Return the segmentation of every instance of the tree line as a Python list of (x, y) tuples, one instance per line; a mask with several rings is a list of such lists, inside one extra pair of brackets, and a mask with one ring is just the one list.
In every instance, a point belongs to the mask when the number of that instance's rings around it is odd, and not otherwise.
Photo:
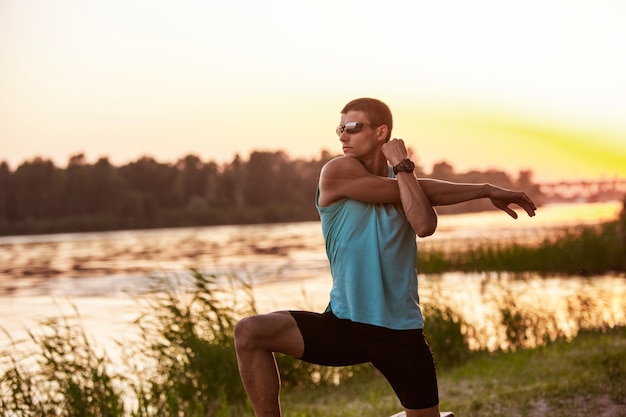
[[(323, 150), (318, 157), (309, 159), (291, 158), (283, 151), (253, 151), (246, 160), (237, 155), (230, 163), (219, 164), (214, 161), (203, 161), (197, 156), (190, 154), (173, 163), (164, 163), (147, 156), (121, 166), (113, 166), (105, 156), (94, 163), (88, 163), (83, 153), (71, 156), (65, 168), (56, 166), (52, 161), (38, 157), (22, 163), (13, 171), (6, 162), (0, 163), (0, 235), (97, 231), (152, 228), (307, 221), (319, 219), (314, 203), (314, 197), (320, 170), (324, 164), (335, 156)], [(522, 189), (535, 198), (540, 196), (539, 187), (533, 183), (531, 171), (522, 171), (516, 179), (501, 171), (455, 173), (452, 165), (442, 162), (435, 165), (428, 176), (421, 166), (416, 167), (418, 175), (452, 181), (469, 182), (487, 182), (504, 187)], [(478, 200), (457, 206), (438, 208), (439, 213), (483, 210), (491, 207), (487, 202)]]

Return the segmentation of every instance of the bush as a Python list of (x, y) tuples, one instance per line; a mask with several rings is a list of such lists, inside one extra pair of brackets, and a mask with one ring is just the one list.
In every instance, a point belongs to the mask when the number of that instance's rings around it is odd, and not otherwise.
[(466, 337), (462, 330), (467, 327), (464, 323), (460, 315), (448, 306), (441, 307), (431, 304), (426, 304), (424, 308), (425, 321), (424, 326), (424, 332), (434, 354), (436, 361), (438, 367), (450, 367), (462, 364), (470, 357), (470, 348)]

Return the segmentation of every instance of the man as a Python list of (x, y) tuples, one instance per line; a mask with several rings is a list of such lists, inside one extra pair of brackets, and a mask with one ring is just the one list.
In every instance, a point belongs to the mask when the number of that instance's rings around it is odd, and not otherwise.
[(315, 203), (320, 214), (333, 281), (329, 306), (324, 314), (296, 311), (281, 311), (244, 318), (235, 328), (235, 344), (242, 381), (257, 417), (281, 416), (279, 398), (280, 380), (273, 353), (280, 352), (308, 362), (331, 366), (341, 366), (371, 362), (388, 380), (406, 411), (407, 417), (439, 417), (438, 389), (433, 356), (423, 334), (423, 321), (417, 290), (417, 259), (416, 236), (425, 237), (435, 233), (438, 218), (433, 206), (453, 204), (479, 198), (490, 198), (493, 204), (517, 219), (517, 214), (508, 206), (515, 203), (533, 217), (537, 207), (524, 193), (507, 190), (487, 184), (461, 184), (428, 179), (416, 179), (403, 139), (391, 139), (392, 115), (387, 105), (376, 99), (365, 98), (350, 101), (341, 112), (341, 122), (337, 129), (344, 155), (328, 162), (321, 171)]

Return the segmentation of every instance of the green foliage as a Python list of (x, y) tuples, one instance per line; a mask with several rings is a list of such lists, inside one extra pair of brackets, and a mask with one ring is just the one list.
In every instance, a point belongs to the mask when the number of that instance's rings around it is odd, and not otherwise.
[[(139, 378), (145, 384), (135, 386), (141, 407), (136, 415), (145, 416), (156, 416), (185, 415), (194, 416), (217, 415), (224, 404), (243, 401), (245, 394), (239, 380), (233, 341), (233, 330), (239, 313), (233, 305), (225, 305), (225, 293), (229, 286), (215, 277), (205, 275), (193, 270), (189, 282), (179, 280), (165, 292), (156, 291), (148, 306), (147, 313), (141, 316), (136, 323), (140, 327), (142, 339), (132, 346), (137, 350), (128, 353), (134, 358), (143, 358), (142, 364), (149, 363), (151, 367), (136, 370)], [(193, 288), (192, 292), (179, 292), (176, 288), (186, 288), (190, 283)], [(246, 309), (253, 312), (253, 307), (249, 304)]]
[(624, 355), (624, 351), (618, 352), (608, 351), (600, 360), (600, 369), (607, 384), (609, 395), (612, 400), (616, 402), (626, 402), (626, 356)]
[[(21, 353), (21, 357), (12, 356), (10, 360), (12, 365), (0, 378), (1, 395), (0, 404), (5, 413), (27, 416), (119, 416), (123, 411), (123, 394), (116, 381), (123, 381), (124, 377), (113, 374), (108, 368), (110, 364), (106, 356), (95, 351), (88, 338), (79, 326), (69, 318), (51, 320), (42, 324), (41, 328), (42, 334), (29, 333), (31, 339), (40, 349), (38, 354), (22, 352), (17, 343), (13, 343), (15, 355)], [(20, 364), (31, 364), (29, 368)]]
[(278, 354), (276, 356), (277, 364), (280, 370), (281, 381), (283, 388), (292, 388), (309, 389), (326, 386), (327, 387), (335, 387), (353, 378), (371, 375), (376, 372), (374, 368), (368, 364), (343, 367), (331, 367), (318, 365), (307, 363), (286, 355)]
[(424, 313), (425, 319), (424, 328), (424, 332), (434, 354), (438, 368), (446, 368), (456, 366), (461, 364), (470, 358), (470, 348), (464, 330), (468, 327), (460, 315), (444, 302), (442, 297), (435, 297), (434, 302), (424, 305)]
[(513, 243), (478, 244), (463, 251), (449, 251), (438, 249), (421, 249), (419, 253), (419, 268), (421, 273), (434, 274), (450, 271), (472, 272), (503, 271), (516, 273), (533, 272), (548, 275), (554, 274), (575, 275), (600, 275), (608, 273), (626, 271), (626, 245), (624, 219), (620, 222), (610, 222), (596, 226), (583, 226), (566, 229), (556, 233), (553, 237), (544, 240), (536, 246), (525, 246)]
[(11, 352), (4, 354), (0, 369), (4, 370), (0, 378), (0, 404), (3, 410), (22, 416), (56, 415), (61, 416), (216, 416), (223, 415), (226, 405), (238, 404), (243, 409), (245, 394), (239, 379), (233, 341), (233, 328), (239, 316), (254, 312), (253, 301), (247, 297), (242, 301), (228, 296), (231, 284), (247, 290), (245, 285), (202, 274), (194, 270), (188, 278), (175, 281), (176, 286), (162, 282), (157, 283), (142, 315), (136, 321), (141, 336), (140, 340), (120, 342), (128, 369), (123, 373), (112, 373), (113, 366), (105, 355), (98, 354), (80, 326), (79, 317), (59, 319), (41, 323), (42, 336), (29, 332), (30, 340), (39, 350), (21, 354), (19, 343), (14, 341)]
[(500, 314), (500, 322), (504, 330), (507, 348), (513, 351), (530, 347), (547, 344), (560, 337), (565, 337), (564, 333), (556, 323), (556, 318), (552, 316), (543, 314), (540, 306), (524, 305), (519, 300), (510, 290), (506, 290), (496, 298)]
[[(513, 352), (480, 353), (464, 365), (451, 370), (440, 378), (440, 393), (448, 408), (454, 411), (457, 415), (489, 417), (517, 415), (536, 416), (553, 415), (575, 417), (602, 415), (621, 416), (626, 409), (624, 396), (607, 401), (609, 369), (617, 375), (624, 371), (623, 365), (615, 364), (615, 357), (622, 357), (626, 344), (626, 327), (619, 327), (610, 330), (582, 332), (572, 341), (560, 339), (547, 346)], [(624, 387), (625, 378), (613, 383)]]

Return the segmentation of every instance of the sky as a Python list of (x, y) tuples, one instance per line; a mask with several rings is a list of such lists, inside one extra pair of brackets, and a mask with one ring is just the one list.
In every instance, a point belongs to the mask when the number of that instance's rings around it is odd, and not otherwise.
[(434, 164), (446, 161), (458, 172), (474, 169), (500, 169), (515, 176), (520, 170), (533, 170), (535, 182), (626, 178), (626, 22), (626, 2), (619, 0), (467, 1), (281, 0), (249, 1), (79, 0), (0, 0), (0, 161), (6, 161), (12, 169), (38, 156), (65, 167), (70, 156), (83, 153), (89, 163), (106, 156), (116, 166), (147, 156), (169, 163), (190, 154), (228, 164), (237, 155), (245, 158), (253, 151), (284, 151), (292, 157), (318, 157), (323, 149), (337, 155), (342, 150), (334, 131), (344, 104), (357, 97), (376, 97), (388, 103), (394, 114), (394, 136), (403, 138), (412, 151), (412, 156), (428, 173)]

